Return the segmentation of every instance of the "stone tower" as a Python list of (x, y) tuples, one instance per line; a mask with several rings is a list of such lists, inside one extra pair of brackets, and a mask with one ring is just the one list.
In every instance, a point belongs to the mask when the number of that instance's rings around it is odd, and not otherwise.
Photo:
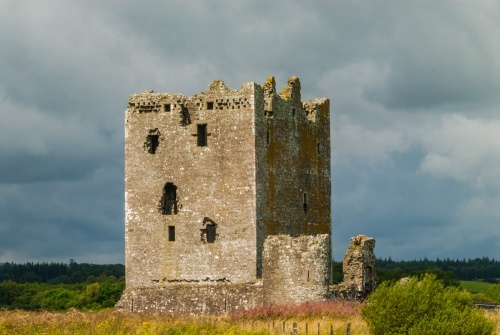
[[(292, 77), (285, 88), (277, 94), (274, 78), (270, 77), (263, 86), (251, 82), (243, 84), (240, 91), (228, 89), (221, 80), (213, 81), (208, 90), (190, 97), (179, 94), (147, 92), (131, 95), (125, 118), (125, 199), (126, 290), (118, 306), (131, 311), (155, 310), (176, 313), (188, 312), (194, 314), (221, 312), (271, 303), (294, 302), (319, 299), (325, 294), (329, 278), (331, 217), (330, 182), (330, 135), (329, 100), (324, 98), (302, 103), (299, 78)], [(281, 275), (263, 275), (267, 266), (276, 266), (280, 257), (286, 257), (293, 273), (304, 279), (294, 284), (300, 294), (285, 298), (265, 296), (266, 283), (277, 287), (286, 283)], [(278, 235), (309, 240), (298, 243), (268, 238)], [(303, 249), (312, 243), (324, 246), (306, 257)], [(302, 248), (299, 253), (293, 248)]]

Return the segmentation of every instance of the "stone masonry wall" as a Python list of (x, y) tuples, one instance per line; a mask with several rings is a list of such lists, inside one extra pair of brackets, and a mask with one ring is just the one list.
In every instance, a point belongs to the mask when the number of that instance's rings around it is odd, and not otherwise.
[[(125, 161), (126, 235), (126, 272), (127, 286), (154, 286), (160, 284), (210, 282), (247, 283), (256, 281), (256, 263), (255, 148), (253, 99), (254, 87), (252, 83), (243, 85), (241, 90), (230, 90), (220, 81), (214, 81), (208, 90), (192, 97), (174, 94), (148, 92), (131, 95), (126, 115)], [(171, 214), (163, 214), (164, 190), (169, 182), (175, 191), (175, 199), (171, 199)], [(205, 145), (199, 146), (198, 125), (206, 125)], [(207, 240), (207, 225), (215, 230), (214, 241)], [(170, 233), (175, 234), (175, 241), (171, 241)], [(152, 142), (156, 145), (152, 153)]]
[(322, 299), (326, 296), (329, 281), (331, 220), (330, 137), (329, 100), (324, 98), (301, 102), (300, 79), (291, 77), (286, 87), (277, 94), (274, 79), (270, 77), (263, 86), (251, 82), (243, 84), (240, 90), (228, 89), (221, 80), (215, 80), (207, 90), (193, 96), (149, 91), (131, 95), (125, 117), (125, 236), (126, 290), (118, 305), (121, 309), (135, 312), (152, 310), (180, 314), (220, 313), (272, 303), (294, 303)]
[(264, 304), (297, 304), (309, 301), (320, 301), (326, 299), (328, 295), (328, 291), (330, 268), (330, 236), (326, 234), (312, 236), (302, 236), (295, 238), (284, 235), (270, 236), (265, 240), (263, 259), (263, 282)]
[(250, 284), (219, 284), (180, 284), (167, 286), (149, 287), (137, 287), (127, 288), (116, 307), (121, 311), (137, 313), (158, 313), (176, 315), (190, 315), (223, 314), (262, 306), (262, 283)]
[(264, 240), (271, 235), (285, 234), (296, 237), (302, 235), (331, 234), (331, 228), (330, 126), (329, 109), (329, 100), (324, 98), (302, 103), (299, 78), (294, 77), (290, 78), (287, 85), (277, 94), (274, 78), (270, 77), (262, 87), (258, 87), (255, 94), (256, 103), (256, 114), (265, 116), (256, 119), (257, 200), (257, 243), (258, 275), (262, 272), (261, 262)]

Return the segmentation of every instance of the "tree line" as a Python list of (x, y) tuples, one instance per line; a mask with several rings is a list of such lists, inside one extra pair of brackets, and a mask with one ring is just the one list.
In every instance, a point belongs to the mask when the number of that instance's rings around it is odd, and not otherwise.
[(18, 283), (32, 283), (63, 284), (73, 284), (86, 282), (89, 277), (98, 277), (102, 275), (111, 276), (118, 278), (125, 276), (125, 267), (121, 264), (107, 264), (103, 265), (84, 263), (78, 263), (71, 259), (68, 263), (38, 263), (28, 262), (23, 264), (9, 263), (5, 263), (0, 266), (0, 282), (8, 280)]
[(38, 263), (28, 262), (23, 264), (7, 263), (0, 265), (0, 308), (33, 310), (42, 309), (56, 311), (63, 311), (72, 308), (92, 310), (97, 310), (114, 306), (121, 296), (125, 287), (124, 266), (120, 264), (101, 265), (84, 263), (78, 264), (73, 259), (68, 263)]
[[(68, 263), (38, 263), (28, 262), (23, 264), (7, 263), (0, 265), (0, 308), (35, 310), (33, 309), (64, 310), (71, 308), (96, 310), (114, 306), (119, 299), (125, 287), (125, 267), (121, 264), (114, 264), (100, 265), (84, 263), (80, 264), (71, 259)], [(441, 259), (429, 260), (395, 261), (391, 259), (376, 259), (377, 280), (379, 284), (385, 281), (394, 282), (404, 277), (419, 276), (430, 273), (446, 286), (460, 286), (460, 280), (480, 280), (495, 283), (500, 279), (500, 262), (490, 258), (485, 257), (476, 259), (460, 260)], [(342, 262), (332, 261), (333, 282), (338, 283), (342, 281)], [(500, 283), (491, 287), (492, 292), (489, 296), (500, 303)]]
[(441, 272), (447, 275), (450, 279), (454, 277), (458, 280), (482, 280), (487, 282), (496, 283), (500, 276), (500, 261), (484, 257), (482, 258), (454, 260), (448, 258), (442, 259), (430, 260), (426, 258), (422, 260), (400, 261), (395, 261), (390, 258), (384, 259), (380, 258), (376, 260), (376, 269), (379, 283), (386, 280), (394, 280), (432, 270), (435, 272)]

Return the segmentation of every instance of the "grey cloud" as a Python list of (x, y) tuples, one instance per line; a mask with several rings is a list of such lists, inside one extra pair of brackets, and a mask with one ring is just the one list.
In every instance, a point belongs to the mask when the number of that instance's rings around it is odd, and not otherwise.
[[(150, 89), (191, 95), (205, 89), (213, 79), (223, 79), (229, 87), (237, 88), (245, 81), (263, 82), (270, 75), (276, 76), (278, 86), (285, 86), (289, 76), (296, 75), (301, 78), (303, 99), (327, 96), (332, 100), (333, 194), (333, 237), (335, 258), (341, 258), (351, 236), (361, 233), (377, 237), (377, 254), (404, 258), (481, 256), (500, 257), (497, 250), (484, 245), (499, 237), (491, 223), (497, 221), (498, 184), (494, 182), (497, 166), (493, 136), (498, 128), (499, 52), (498, 3), (459, 1), (381, 1), (251, 1), (141, 1), (72, 2), (50, 1), (5, 1), (0, 4), (1, 31), (0, 86), (0, 261), (65, 260), (104, 262), (123, 261), (123, 115), (129, 94)], [(440, 170), (431, 157), (449, 157), (450, 168)], [(472, 227), (480, 232), (471, 238)], [(474, 154), (464, 156), (465, 148)]]

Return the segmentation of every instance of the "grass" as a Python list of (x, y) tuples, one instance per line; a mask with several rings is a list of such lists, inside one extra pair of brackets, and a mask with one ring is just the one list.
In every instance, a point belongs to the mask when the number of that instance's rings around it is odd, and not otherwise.
[(472, 293), (485, 293), (488, 288), (493, 284), (481, 281), (460, 281), (462, 287), (468, 291)]
[[(292, 333), (295, 322), (298, 334), (306, 334), (306, 326), (309, 334), (318, 334), (318, 326), (322, 335), (330, 334), (330, 328), (336, 334), (346, 334), (347, 324), (350, 324), (351, 335), (365, 335), (369, 332), (367, 326), (358, 313), (359, 309), (354, 305), (328, 303), (319, 304), (307, 304), (296, 306), (273, 307), (253, 310), (228, 316), (212, 317), (171, 317), (156, 315), (125, 314), (111, 309), (98, 312), (84, 312), (73, 310), (63, 313), (40, 311), (33, 312), (0, 310), (0, 335), (65, 335), (69, 334), (84, 335), (155, 335), (159, 334), (170, 335), (182, 334), (187, 335), (233, 335), (288, 334)], [(500, 310), (485, 311), (485, 315), (497, 325), (495, 335), (500, 335)]]

